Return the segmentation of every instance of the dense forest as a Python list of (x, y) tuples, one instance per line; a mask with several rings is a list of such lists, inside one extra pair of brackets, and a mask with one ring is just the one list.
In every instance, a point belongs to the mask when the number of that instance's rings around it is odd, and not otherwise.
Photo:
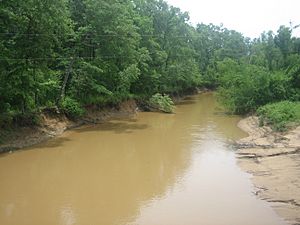
[[(300, 117), (298, 103), (300, 96), (300, 38), (292, 37), (292, 30), (298, 28), (281, 26), (275, 34), (271, 31), (263, 33), (259, 38), (252, 40), (233, 30), (226, 29), (222, 26), (199, 24), (195, 27), (189, 23), (189, 15), (161, 0), (18, 0), (1, 1), (0, 10), (0, 127), (23, 121), (35, 121), (35, 115), (45, 109), (56, 108), (73, 117), (83, 116), (85, 107), (92, 105), (102, 106), (116, 104), (127, 99), (133, 98), (145, 102), (154, 95), (178, 95), (197, 88), (217, 89), (219, 99), (230, 112), (241, 114), (254, 112), (260, 107), (270, 103), (282, 102), (276, 108), (281, 110), (277, 115), (294, 119)], [(261, 115), (267, 115), (269, 111), (274, 111), (274, 105), (268, 105), (258, 110)], [(296, 108), (291, 116), (291, 108)]]

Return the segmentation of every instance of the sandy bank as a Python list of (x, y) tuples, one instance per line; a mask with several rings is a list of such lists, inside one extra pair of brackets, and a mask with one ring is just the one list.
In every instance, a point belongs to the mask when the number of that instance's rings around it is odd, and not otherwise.
[(260, 198), (270, 202), (279, 215), (286, 219), (291, 224), (300, 224), (300, 127), (297, 128), (286, 133), (280, 133), (274, 132), (268, 127), (259, 127), (258, 118), (256, 117), (248, 117), (248, 118), (241, 120), (238, 125), (241, 129), (247, 132), (249, 136), (237, 142), (238, 151), (237, 152), (240, 167), (254, 176), (252, 178), (256, 188), (255, 194)]
[(40, 115), (40, 119), (39, 126), (31, 127), (21, 127), (15, 128), (10, 131), (1, 131), (6, 134), (3, 142), (0, 146), (0, 153), (8, 152), (20, 149), (34, 145), (45, 141), (51, 138), (61, 135), (64, 131), (84, 125), (89, 124), (94, 124), (101, 123), (110, 119), (113, 118), (127, 117), (134, 114), (137, 108), (136, 102), (133, 100), (129, 100), (119, 104), (119, 105), (113, 108), (101, 108), (93, 107), (87, 108), (87, 112), (85, 116), (79, 120), (75, 121), (68, 119), (64, 114), (56, 113), (45, 112)]

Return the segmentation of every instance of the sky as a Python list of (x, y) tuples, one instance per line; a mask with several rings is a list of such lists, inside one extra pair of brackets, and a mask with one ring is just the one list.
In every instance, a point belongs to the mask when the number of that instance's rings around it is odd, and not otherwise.
[[(247, 37), (254, 38), (259, 37), (262, 32), (271, 30), (276, 33), (280, 25), (290, 26), (290, 21), (294, 26), (300, 24), (300, 0), (165, 0), (171, 5), (178, 7), (183, 11), (189, 12), (191, 24), (203, 23), (207, 24), (212, 23), (216, 25), (223, 23), (224, 27), (235, 30), (242, 33)], [(293, 31), (293, 36), (300, 37), (300, 27)]]

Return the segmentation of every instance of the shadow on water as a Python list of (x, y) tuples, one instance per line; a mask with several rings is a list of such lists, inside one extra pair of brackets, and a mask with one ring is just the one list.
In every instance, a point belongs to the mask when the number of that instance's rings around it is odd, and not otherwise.
[[(149, 126), (146, 124), (135, 124), (136, 120), (137, 119), (132, 119), (128, 118), (130, 119), (119, 119), (116, 121), (109, 121), (102, 124), (100, 124), (93, 126), (82, 127), (77, 129), (71, 130), (77, 133), (81, 133), (98, 132), (96, 131), (103, 132), (112, 132), (117, 134), (128, 133), (132, 133), (137, 130), (143, 130), (148, 128)], [(60, 147), (67, 143), (68, 142), (72, 141), (70, 138), (66, 137), (56, 137), (58, 138), (51, 139), (46, 142), (29, 147), (24, 149), (24, 151), (51, 148), (55, 148)], [(0, 154), (0, 157), (4, 157), (8, 155), (10, 153), (5, 153), (7, 154)]]
[(24, 151), (30, 150), (34, 150), (48, 148), (55, 148), (63, 146), (66, 142), (68, 142), (72, 141), (72, 140), (66, 137), (56, 137), (58, 138), (51, 139), (46, 142), (44, 142), (40, 144), (35, 145), (31, 147), (25, 148)]
[[(115, 121), (127, 122), (131, 122), (134, 123), (138, 121), (135, 116), (136, 115), (131, 115), (127, 118), (122, 118), (112, 119)], [(103, 122), (105, 123), (108, 121)]]
[(194, 100), (186, 100), (182, 101), (175, 104), (179, 106), (182, 105), (191, 105), (196, 103), (196, 101)]
[(183, 99), (185, 100), (194, 100), (195, 98), (195, 96), (193, 94), (192, 96), (188, 96)]
[(8, 152), (3, 152), (5, 153), (0, 153), (0, 158), (5, 158), (7, 156), (11, 154)]
[(131, 133), (136, 130), (141, 130), (146, 129), (150, 126), (146, 124), (137, 124), (125, 122), (117, 121), (118, 122), (109, 121), (102, 124), (96, 125), (92, 127), (89, 126), (89, 127), (77, 129), (73, 131), (80, 133), (83, 133), (99, 131), (104, 132), (102, 131), (113, 132), (118, 134), (125, 133)]

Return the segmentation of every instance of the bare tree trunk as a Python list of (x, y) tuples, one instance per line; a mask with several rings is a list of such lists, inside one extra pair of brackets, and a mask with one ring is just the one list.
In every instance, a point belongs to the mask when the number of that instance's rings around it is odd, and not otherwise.
[(63, 82), (61, 88), (60, 96), (58, 102), (61, 102), (65, 97), (66, 87), (69, 80), (69, 78), (73, 68), (74, 59), (72, 58), (70, 62), (69, 66), (65, 74)]

